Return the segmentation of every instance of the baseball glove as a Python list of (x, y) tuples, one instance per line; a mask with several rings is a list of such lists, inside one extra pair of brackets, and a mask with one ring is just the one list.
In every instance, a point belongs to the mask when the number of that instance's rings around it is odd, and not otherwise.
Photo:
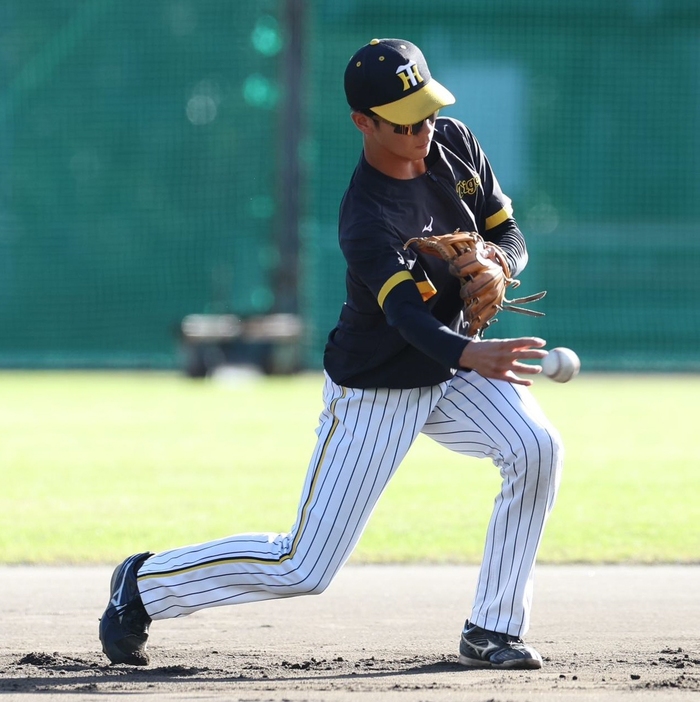
[(520, 307), (518, 305), (539, 300), (546, 295), (546, 291), (511, 300), (506, 299), (506, 288), (517, 288), (521, 283), (511, 277), (510, 268), (504, 252), (496, 245), (485, 241), (477, 232), (463, 232), (457, 230), (449, 234), (413, 238), (406, 242), (405, 248), (414, 243), (422, 252), (440, 257), (449, 263), (450, 273), (461, 280), (460, 294), (464, 302), (464, 314), (469, 336), (479, 335), (491, 324), (496, 321), (495, 317), (502, 309), (534, 316), (544, 316), (544, 313)]

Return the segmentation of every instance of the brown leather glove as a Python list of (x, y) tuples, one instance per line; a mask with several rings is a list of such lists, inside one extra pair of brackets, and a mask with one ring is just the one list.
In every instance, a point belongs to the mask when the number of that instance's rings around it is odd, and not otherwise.
[(469, 336), (480, 335), (494, 320), (499, 311), (506, 310), (534, 316), (544, 316), (544, 313), (519, 307), (514, 305), (537, 301), (546, 295), (546, 291), (508, 301), (505, 296), (508, 287), (518, 287), (520, 282), (511, 277), (510, 268), (504, 252), (497, 245), (485, 241), (477, 232), (463, 232), (457, 230), (449, 234), (413, 238), (406, 242), (404, 249), (415, 243), (419, 250), (425, 253), (440, 257), (449, 263), (450, 273), (461, 280), (460, 294), (465, 304), (464, 314)]

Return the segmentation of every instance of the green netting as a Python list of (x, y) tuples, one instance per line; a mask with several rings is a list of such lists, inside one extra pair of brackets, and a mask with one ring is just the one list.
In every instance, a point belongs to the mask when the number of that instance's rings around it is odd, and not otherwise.
[(97, 0), (49, 3), (37, 0), (7, 1), (0, 6), (0, 196), (0, 363), (7, 365), (173, 365), (176, 349), (174, 331), (185, 314), (216, 309), (248, 314), (267, 311), (274, 300), (268, 274), (275, 260), (275, 240), (260, 234), (271, 229), (276, 203), (276, 151), (279, 90), (277, 75), (281, 42), (276, 2), (141, 2), (137, 0)]
[[(598, 0), (434, 0), (428, 4), (414, 0), (165, 0), (145, 3), (135, 0), (4, 0), (0, 12), (0, 366), (172, 366), (178, 363), (175, 329), (186, 314), (229, 310), (240, 315), (297, 310), (306, 322), (305, 356), (310, 367), (318, 368), (326, 334), (335, 321), (344, 293), (343, 265), (336, 241), (338, 204), (359, 154), (360, 138), (349, 119), (342, 89), (342, 73), (352, 51), (375, 36), (406, 36), (424, 49), (433, 73), (456, 94), (457, 104), (444, 112), (468, 123), (483, 144), (529, 242), (532, 261), (523, 277), (523, 293), (548, 288), (543, 321), (503, 315), (493, 334), (538, 333), (554, 344), (575, 347), (587, 368), (700, 369), (699, 198), (700, 6), (695, 0), (630, 0), (621, 4)], [(301, 240), (298, 304), (292, 277), (277, 265), (296, 245), (296, 228)], [(290, 92), (302, 89), (301, 134), (290, 116)], [(300, 55), (295, 53), (293, 17), (305, 20)], [(297, 208), (288, 198), (296, 183), (297, 156), (302, 177)]]

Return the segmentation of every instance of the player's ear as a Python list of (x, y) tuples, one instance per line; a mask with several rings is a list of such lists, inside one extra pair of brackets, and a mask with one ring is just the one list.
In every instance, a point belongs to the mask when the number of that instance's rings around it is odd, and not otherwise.
[(351, 114), (351, 118), (358, 130), (367, 135), (371, 134), (376, 128), (376, 123), (370, 116), (361, 112), (353, 111)]

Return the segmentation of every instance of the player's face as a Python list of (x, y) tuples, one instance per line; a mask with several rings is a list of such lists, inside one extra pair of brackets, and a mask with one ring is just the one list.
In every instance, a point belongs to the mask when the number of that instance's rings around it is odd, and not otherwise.
[(377, 117), (373, 120), (375, 125), (374, 136), (377, 143), (397, 157), (413, 161), (424, 159), (428, 154), (432, 140), (437, 116), (437, 112), (416, 125), (397, 125)]

